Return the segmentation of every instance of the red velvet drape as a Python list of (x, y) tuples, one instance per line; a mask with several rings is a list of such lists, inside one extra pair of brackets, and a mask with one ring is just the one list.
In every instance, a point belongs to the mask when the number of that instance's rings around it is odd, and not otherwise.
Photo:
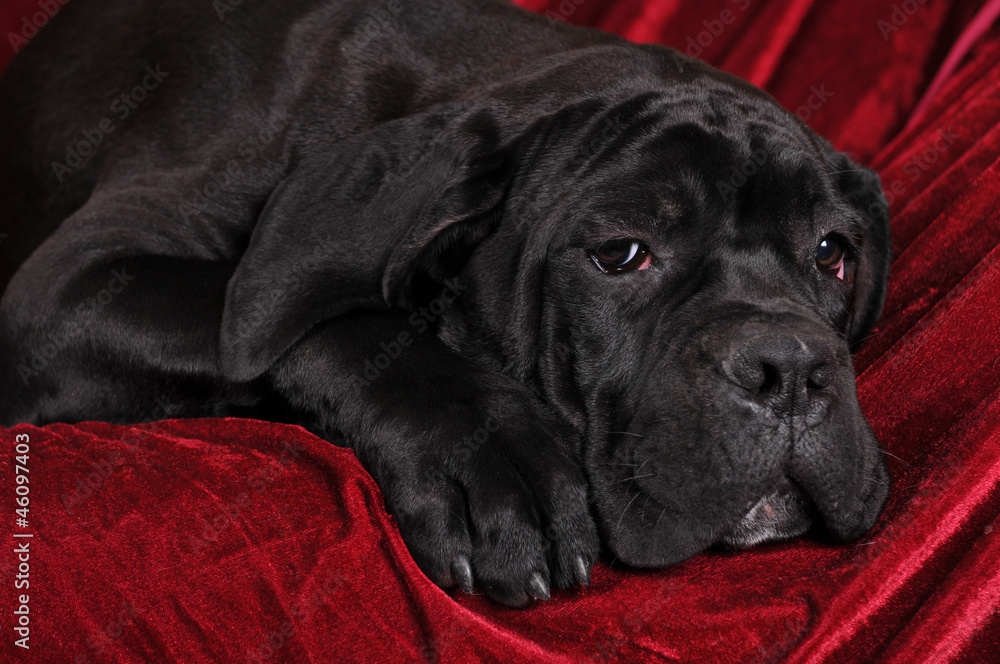
[[(561, 593), (526, 610), (506, 610), (480, 597), (440, 591), (423, 576), (409, 557), (376, 487), (353, 456), (296, 428), (243, 420), (165, 421), (127, 428), (97, 423), (0, 430), (0, 503), (5, 526), (0, 583), (0, 661), (69, 662), (423, 662), (506, 661), (529, 662), (1000, 662), (1000, 203), (1000, 31), (995, 27), (977, 42), (916, 124), (900, 131), (955, 40), (984, 3), (953, 0), (707, 0), (521, 0), (522, 5), (569, 22), (601, 27), (635, 40), (670, 44), (761, 85), (823, 135), (881, 172), (893, 215), (894, 261), (885, 317), (856, 359), (863, 408), (888, 451), (894, 480), (889, 507), (871, 534), (852, 546), (796, 541), (738, 554), (707, 553), (665, 571), (639, 572), (601, 562), (588, 589)], [(58, 0), (9, 0), (0, 7), (0, 66), (54, 6)], [(16, 436), (28, 437), (31, 502), (27, 528), (15, 524)], [(30, 651), (14, 646), (20, 594), (29, 594)], [(27, 572), (13, 550), (28, 543)]]

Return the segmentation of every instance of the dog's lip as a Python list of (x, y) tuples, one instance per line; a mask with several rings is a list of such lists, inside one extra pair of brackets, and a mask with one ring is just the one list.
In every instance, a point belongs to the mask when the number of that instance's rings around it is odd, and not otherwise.
[(824, 519), (827, 523), (827, 529), (834, 538), (842, 542), (850, 542), (859, 538), (867, 532), (874, 526), (883, 510), (889, 494), (890, 476), (884, 463), (879, 459), (871, 472), (868, 489), (858, 502), (858, 512), (854, 521), (847, 521)]
[(813, 525), (815, 509), (808, 500), (803, 492), (787, 479), (782, 487), (763, 496), (753, 505), (739, 521), (734, 528), (720, 538), (719, 543), (738, 550), (749, 548), (766, 542), (783, 540), (802, 535)]

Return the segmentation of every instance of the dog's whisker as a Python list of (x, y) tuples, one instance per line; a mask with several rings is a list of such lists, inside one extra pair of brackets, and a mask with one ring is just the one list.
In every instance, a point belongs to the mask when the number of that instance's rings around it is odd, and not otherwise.
[(656, 476), (656, 472), (648, 474), (630, 477), (620, 480), (616, 483), (621, 483), (631, 481), (648, 477), (652, 477)]
[(645, 521), (646, 508), (652, 496), (651, 494), (647, 494), (647, 498), (643, 505), (641, 511), (643, 521), (644, 519)]
[(616, 530), (619, 528), (627, 510), (635, 500), (637, 498), (642, 494), (640, 490), (626, 505), (622, 512), (618, 521), (616, 525)]
[(891, 457), (898, 460), (902, 464), (907, 467), (911, 467), (909, 463), (902, 458), (883, 449), (881, 450), (883, 455)]
[(645, 465), (651, 458), (652, 457), (647, 457), (640, 465), (636, 471), (636, 474), (640, 473), (642, 469)]
[(640, 438), (644, 438), (646, 436), (639, 434), (630, 432), (620, 431), (610, 431), (608, 435), (625, 435), (632, 436)]
[(868, 340), (881, 335), (885, 333), (885, 329), (877, 332), (873, 332), (860, 339), (858, 343), (862, 343)]

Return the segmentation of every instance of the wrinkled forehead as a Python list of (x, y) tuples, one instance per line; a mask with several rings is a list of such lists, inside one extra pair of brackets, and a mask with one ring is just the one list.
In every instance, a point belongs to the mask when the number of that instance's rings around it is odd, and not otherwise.
[(605, 110), (590, 131), (585, 159), (577, 158), (577, 176), (582, 183), (579, 190), (586, 193), (584, 224), (592, 234), (608, 233), (616, 223), (623, 234), (651, 231), (645, 227), (677, 225), (707, 227), (732, 240), (762, 238), (770, 234), (786, 239), (797, 234), (813, 235), (817, 226), (852, 235), (860, 231), (859, 217), (841, 196), (822, 141), (766, 97), (747, 98), (728, 88), (718, 87), (702, 90), (683, 90), (674, 94), (631, 99)]

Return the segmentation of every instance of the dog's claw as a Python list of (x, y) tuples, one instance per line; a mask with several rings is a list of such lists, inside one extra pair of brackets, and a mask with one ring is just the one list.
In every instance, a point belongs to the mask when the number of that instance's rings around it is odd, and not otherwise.
[(540, 573), (536, 572), (529, 579), (527, 592), (536, 599), (547, 600), (551, 598), (549, 585), (545, 580)]
[(451, 567), (452, 575), (463, 591), (467, 594), (472, 594), (474, 590), (473, 576), (470, 563), (468, 559), (465, 555), (460, 555), (457, 559), (453, 561)]
[(573, 570), (576, 582), (583, 586), (588, 586), (590, 582), (590, 573), (587, 564), (582, 556), (578, 556), (574, 559)]

